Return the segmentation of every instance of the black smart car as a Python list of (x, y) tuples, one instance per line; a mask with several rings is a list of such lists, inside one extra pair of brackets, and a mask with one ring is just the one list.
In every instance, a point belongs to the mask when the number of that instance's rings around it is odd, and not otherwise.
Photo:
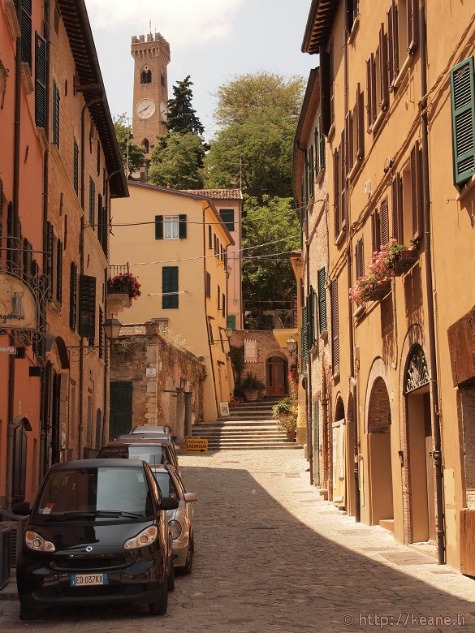
[(20, 618), (24, 620), (34, 619), (38, 608), (66, 605), (76, 606), (139, 602), (148, 603), (150, 614), (166, 614), (169, 591), (174, 588), (172, 553), (172, 540), (165, 511), (179, 506), (177, 500), (163, 497), (148, 464), (141, 460), (105, 459), (87, 459), (56, 464), (48, 471), (31, 510), (26, 504), (17, 504), (15, 512), (30, 515), (24, 531), (24, 540), (17, 565), (17, 585), (20, 603)]

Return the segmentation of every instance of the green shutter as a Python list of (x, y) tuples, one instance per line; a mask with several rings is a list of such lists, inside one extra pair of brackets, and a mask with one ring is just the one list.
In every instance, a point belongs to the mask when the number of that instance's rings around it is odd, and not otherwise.
[(158, 215), (156, 216), (155, 217), (155, 239), (163, 239), (163, 215)]
[(172, 266), (165, 266), (162, 270), (162, 309), (178, 308), (178, 267)]
[(475, 98), (474, 75), (474, 59), (471, 57), (456, 65), (451, 71), (452, 133), (453, 142), (454, 180), (455, 185), (461, 184), (470, 178), (475, 171)]
[(180, 214), (179, 217), (179, 239), (186, 239), (187, 235), (187, 215), (185, 214)]
[(227, 327), (232, 329), (235, 330), (236, 328), (236, 316), (234, 315), (228, 315), (227, 318)]

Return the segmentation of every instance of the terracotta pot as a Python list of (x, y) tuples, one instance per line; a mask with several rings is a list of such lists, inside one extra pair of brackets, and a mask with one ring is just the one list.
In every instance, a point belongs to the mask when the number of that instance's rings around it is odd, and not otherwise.
[(296, 437), (296, 431), (292, 431), (290, 430), (286, 432), (287, 436), (287, 441), (295, 441)]
[(256, 390), (244, 390), (244, 396), (246, 401), (255, 401), (259, 398), (258, 397), (259, 392)]

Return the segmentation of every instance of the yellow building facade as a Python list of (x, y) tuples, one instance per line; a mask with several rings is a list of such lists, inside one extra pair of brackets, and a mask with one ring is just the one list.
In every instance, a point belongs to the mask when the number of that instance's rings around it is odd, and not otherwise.
[[(390, 528), (400, 542), (431, 542), (439, 559), (471, 575), (475, 572), (475, 558), (471, 544), (475, 538), (474, 470), (475, 444), (472, 428), (475, 417), (475, 376), (473, 322), (475, 295), (471, 279), (475, 271), (475, 239), (473, 215), (475, 170), (474, 22), (473, 8), (467, 3), (426, 2), (422, 0), (344, 1), (313, 0), (302, 44), (302, 52), (319, 55), (320, 121), (325, 143), (324, 177), (315, 170), (315, 153), (306, 157), (304, 172), (315, 180), (325, 177), (328, 184), (328, 275), (325, 286), (307, 294), (306, 306), (318, 329), (318, 312), (313, 308), (324, 296), (328, 304), (329, 382), (326, 399), (318, 390), (306, 395), (318, 403), (308, 421), (315, 438), (315, 424), (321, 424), (317, 450), (331, 467), (327, 495), (362, 522)], [(315, 204), (316, 185), (302, 197), (308, 214)], [(440, 24), (452, 25), (441, 31)]]
[(232, 238), (212, 201), (200, 195), (139, 183), (129, 182), (130, 197), (126, 200), (114, 200), (112, 212), (111, 265), (128, 266), (141, 285), (141, 295), (119, 319), (125, 324), (140, 324), (157, 319), (161, 333), (176, 345), (188, 350), (204, 362), (206, 370), (203, 413), (204, 422), (213, 421), (220, 415), (220, 404), (229, 401), (233, 388), (232, 372), (229, 357), (229, 344), (226, 334), (227, 320), (227, 249), (232, 243)]

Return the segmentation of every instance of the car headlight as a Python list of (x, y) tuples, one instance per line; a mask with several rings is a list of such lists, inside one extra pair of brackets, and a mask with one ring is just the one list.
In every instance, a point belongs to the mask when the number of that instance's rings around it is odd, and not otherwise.
[(137, 535), (125, 541), (124, 546), (125, 549), (135, 549), (147, 546), (153, 543), (157, 539), (158, 533), (158, 529), (156, 525), (152, 525), (142, 531)]
[(172, 535), (172, 539), (175, 540), (181, 535), (182, 531), (182, 526), (180, 522), (176, 520), (170, 520), (169, 523), (169, 527), (170, 525)]
[(28, 548), (34, 551), (43, 552), (55, 552), (55, 546), (52, 542), (45, 540), (42, 536), (35, 532), (31, 530), (27, 530), (25, 533), (25, 543)]

